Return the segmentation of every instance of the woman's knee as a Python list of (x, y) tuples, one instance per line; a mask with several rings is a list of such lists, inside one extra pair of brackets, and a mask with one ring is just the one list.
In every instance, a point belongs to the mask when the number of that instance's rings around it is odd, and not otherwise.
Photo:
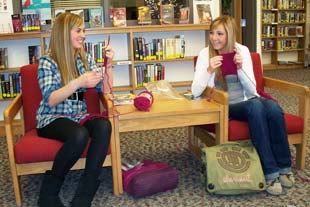
[(96, 118), (95, 127), (95, 128), (99, 129), (103, 129), (105, 131), (111, 131), (112, 127), (111, 123), (108, 119), (102, 118), (98, 118), (97, 120)]
[(87, 142), (88, 142), (89, 134), (86, 128), (82, 126), (81, 126), (77, 128), (72, 133), (71, 143), (72, 142), (74, 143), (72, 144), (86, 146)]
[(283, 110), (278, 103), (277, 103), (273, 101), (269, 100), (264, 104), (266, 105), (266, 109), (267, 113), (270, 118), (275, 117), (277, 118), (281, 116), (284, 116), (284, 112)]
[(257, 98), (253, 99), (249, 100), (249, 101), (246, 107), (248, 112), (248, 115), (255, 115), (253, 116), (259, 115), (263, 115), (265, 112), (264, 106), (261, 101)]

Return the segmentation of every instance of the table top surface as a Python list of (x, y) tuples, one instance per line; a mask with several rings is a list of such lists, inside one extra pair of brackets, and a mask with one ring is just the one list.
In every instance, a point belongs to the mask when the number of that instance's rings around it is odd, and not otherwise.
[(143, 118), (147, 117), (149, 118), (151, 117), (166, 116), (178, 114), (189, 114), (198, 113), (215, 112), (220, 111), (220, 105), (214, 102), (205, 100), (206, 99), (200, 100), (189, 100), (185, 98), (183, 99), (176, 99), (154, 98), (154, 102), (151, 106), (149, 111), (141, 111), (137, 110), (133, 104), (129, 105), (115, 106), (117, 111), (119, 114), (119, 120), (130, 119)]

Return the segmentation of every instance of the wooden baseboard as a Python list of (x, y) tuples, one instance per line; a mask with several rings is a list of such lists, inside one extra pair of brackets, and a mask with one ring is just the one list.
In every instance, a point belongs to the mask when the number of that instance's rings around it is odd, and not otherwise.
[[(15, 134), (21, 134), (23, 133), (22, 130), (21, 120), (14, 120), (13, 125)], [(0, 138), (3, 137), (5, 137), (5, 132), (4, 121), (0, 121)]]

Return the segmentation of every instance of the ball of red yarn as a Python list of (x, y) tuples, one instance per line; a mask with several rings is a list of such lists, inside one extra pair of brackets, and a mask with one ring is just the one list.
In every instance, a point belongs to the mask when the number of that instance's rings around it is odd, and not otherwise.
[(143, 111), (149, 111), (151, 106), (153, 103), (153, 94), (149, 91), (141, 91), (134, 99), (134, 105), (138, 110)]

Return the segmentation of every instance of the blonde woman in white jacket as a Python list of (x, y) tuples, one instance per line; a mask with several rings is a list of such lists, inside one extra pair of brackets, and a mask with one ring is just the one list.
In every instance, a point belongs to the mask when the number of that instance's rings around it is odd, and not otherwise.
[[(281, 195), (283, 191), (282, 187), (292, 187), (294, 184), (294, 177), (291, 171), (291, 156), (287, 136), (283, 111), (276, 101), (260, 97), (256, 90), (256, 85), (250, 53), (247, 47), (236, 42), (236, 24), (234, 19), (226, 14), (215, 19), (211, 24), (209, 38), (209, 46), (200, 52), (197, 61), (196, 68), (192, 85), (192, 92), (195, 97), (199, 97), (207, 86), (221, 89), (228, 92), (229, 96), (229, 118), (241, 121), (245, 121), (249, 124), (250, 137), (260, 157), (267, 184), (266, 191), (273, 195)], [(233, 54), (230, 67), (235, 68), (235, 70), (230, 70), (228, 74), (224, 69), (223, 58), (224, 54)]]

